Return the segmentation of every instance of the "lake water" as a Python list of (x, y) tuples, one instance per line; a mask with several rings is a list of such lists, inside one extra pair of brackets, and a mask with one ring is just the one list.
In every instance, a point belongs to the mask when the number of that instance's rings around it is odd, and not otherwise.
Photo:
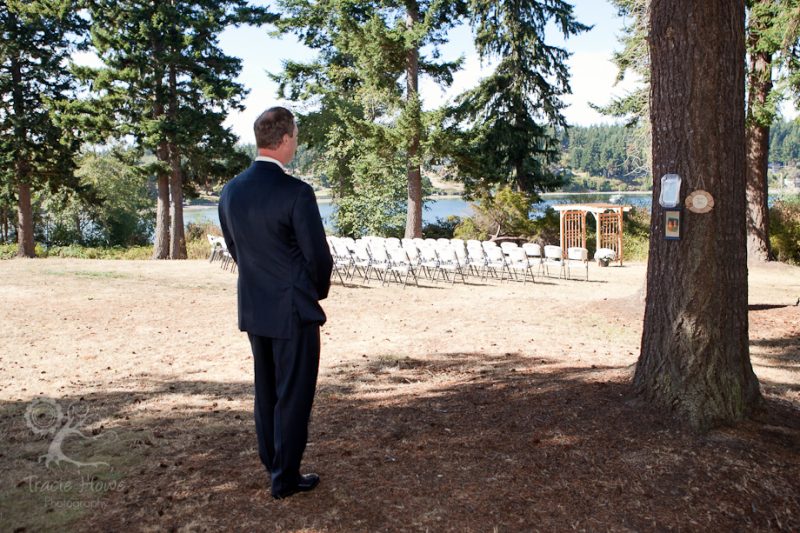
[[(545, 196), (542, 202), (535, 205), (531, 213), (533, 219), (541, 215), (548, 206), (560, 204), (581, 203), (610, 203), (650, 209), (652, 197), (651, 192), (630, 194), (610, 193), (570, 194), (554, 194)], [(464, 217), (471, 214), (471, 209), (469, 203), (459, 198), (445, 198), (426, 201), (424, 205), (423, 218), (423, 223), (431, 223), (451, 215)], [(209, 222), (219, 225), (217, 206), (211, 206), (184, 210), (184, 223), (204, 223)], [(320, 213), (327, 228), (331, 228), (332, 213), (335, 208), (334, 204), (319, 202)]]

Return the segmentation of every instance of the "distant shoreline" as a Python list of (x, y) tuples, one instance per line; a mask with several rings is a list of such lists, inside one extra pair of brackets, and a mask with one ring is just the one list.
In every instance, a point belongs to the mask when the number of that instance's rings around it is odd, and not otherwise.
[[(619, 195), (632, 195), (651, 194), (653, 191), (591, 191), (587, 192), (555, 192), (541, 193), (540, 197), (566, 196), (585, 195), (589, 194), (596, 195), (606, 195), (610, 196)], [(434, 195), (425, 199), (426, 201), (437, 200), (463, 200), (463, 196), (458, 194), (447, 194), (443, 195)], [(191, 210), (204, 209), (216, 207), (217, 203), (203, 203), (205, 204), (192, 205), (188, 204), (184, 206), (184, 210)], [(328, 196), (317, 198), (318, 204), (327, 205), (332, 203), (332, 198)]]

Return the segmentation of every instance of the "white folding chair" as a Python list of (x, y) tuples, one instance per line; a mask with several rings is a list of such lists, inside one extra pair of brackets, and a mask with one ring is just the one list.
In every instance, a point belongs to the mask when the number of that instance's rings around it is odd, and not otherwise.
[(357, 271), (366, 283), (368, 283), (372, 260), (368, 248), (366, 241), (359, 240), (354, 243), (353, 262), (353, 273), (351, 277), (355, 275)]
[(378, 277), (384, 285), (386, 281), (386, 274), (390, 266), (390, 261), (385, 242), (382, 238), (373, 238), (373, 239), (368, 246), (370, 253), (371, 260), (370, 264), (370, 268)]
[(486, 266), (484, 280), (491, 271), (496, 278), (499, 270), (501, 282), (505, 280), (506, 272), (511, 278), (511, 273), (502, 250), (497, 246), (489, 246), (484, 249), (486, 256)]
[(546, 274), (550, 277), (550, 267), (559, 268), (559, 278), (565, 277), (565, 272), (562, 248), (560, 246), (546, 245), (544, 248), (544, 266)]
[(408, 256), (406, 249), (399, 247), (391, 247), (387, 249), (390, 261), (388, 271), (399, 284), (402, 275), (403, 289), (406, 285), (410, 275), (413, 277), (416, 286), (419, 286), (414, 264)]
[(430, 246), (424, 246), (419, 249), (419, 265), (426, 278), (435, 281), (439, 268), (439, 261), (437, 253), (434, 247)]
[(346, 285), (346, 280), (351, 278), (354, 270), (353, 265), (353, 258), (344, 241), (336, 237), (331, 237), (329, 243), (331, 246), (333, 262), (333, 274), (337, 275), (341, 281), (342, 285)]
[(224, 243), (224, 238), (207, 234), (207, 239), (210, 245), (210, 249), (209, 262), (212, 262), (217, 259), (222, 257), (223, 247), (221, 243)]
[(510, 254), (510, 250), (517, 248), (519, 248), (517, 244), (513, 242), (503, 242), (499, 245), (504, 254), (507, 256)]
[(588, 281), (588, 251), (586, 248), (578, 247), (570, 247), (567, 251), (566, 267), (567, 279), (570, 279), (571, 269), (572, 265), (578, 265), (582, 262), (585, 269), (585, 280)]
[[(462, 282), (466, 284), (466, 280), (454, 248), (450, 246), (446, 246), (437, 251), (439, 262), (438, 272), (442, 273), (444, 278), (454, 284), (457, 275), (461, 275)], [(448, 272), (452, 272), (452, 280), (450, 280), (447, 274)]]
[(483, 248), (478, 241), (477, 245), (473, 244), (467, 246), (466, 250), (469, 266), (469, 271), (478, 277), (483, 278), (486, 267), (486, 256)]
[(385, 239), (385, 245), (387, 249), (387, 250), (391, 248), (399, 248), (401, 247), (401, 243), (400, 239), (392, 237), (389, 237)]
[(519, 280), (518, 273), (522, 272), (522, 280), (524, 285), (527, 280), (529, 275), (532, 282), (535, 282), (534, 276), (529, 259), (524, 249), (518, 247), (516, 248), (510, 248), (508, 258), (508, 264), (509, 268), (515, 275), (515, 279)]
[(542, 249), (540, 245), (536, 243), (525, 243), (521, 246), (525, 251), (532, 266), (536, 266), (537, 270), (537, 273), (541, 273), (543, 267), (542, 260), (543, 260), (542, 253)]

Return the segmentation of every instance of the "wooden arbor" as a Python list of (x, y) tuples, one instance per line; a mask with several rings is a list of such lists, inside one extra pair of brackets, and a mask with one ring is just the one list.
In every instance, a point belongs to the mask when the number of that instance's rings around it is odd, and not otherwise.
[(552, 207), (560, 213), (560, 245), (564, 254), (569, 247), (577, 247), (586, 248), (586, 214), (591, 213), (595, 217), (597, 229), (596, 249), (607, 248), (615, 251), (619, 264), (622, 265), (623, 257), (623, 213), (631, 210), (631, 206), (600, 203), (589, 203), (585, 204), (574, 204), (556, 205)]

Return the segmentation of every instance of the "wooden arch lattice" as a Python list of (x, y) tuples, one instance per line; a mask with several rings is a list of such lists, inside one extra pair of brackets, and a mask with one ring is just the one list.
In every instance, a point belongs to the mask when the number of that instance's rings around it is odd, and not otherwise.
[(560, 244), (562, 248), (562, 253), (566, 254), (568, 247), (579, 247), (586, 248), (586, 215), (591, 212), (597, 222), (596, 248), (606, 248), (616, 251), (617, 260), (622, 266), (623, 258), (623, 213), (629, 211), (632, 207), (624, 205), (595, 203), (577, 204), (557, 205), (553, 206), (560, 214)]
[(621, 218), (619, 214), (615, 212), (605, 212), (597, 215), (598, 219), (598, 240), (597, 248), (606, 248), (614, 250), (618, 258), (622, 257), (622, 238)]
[(586, 247), (586, 211), (566, 211), (562, 213), (561, 244), (563, 253), (570, 247)]

